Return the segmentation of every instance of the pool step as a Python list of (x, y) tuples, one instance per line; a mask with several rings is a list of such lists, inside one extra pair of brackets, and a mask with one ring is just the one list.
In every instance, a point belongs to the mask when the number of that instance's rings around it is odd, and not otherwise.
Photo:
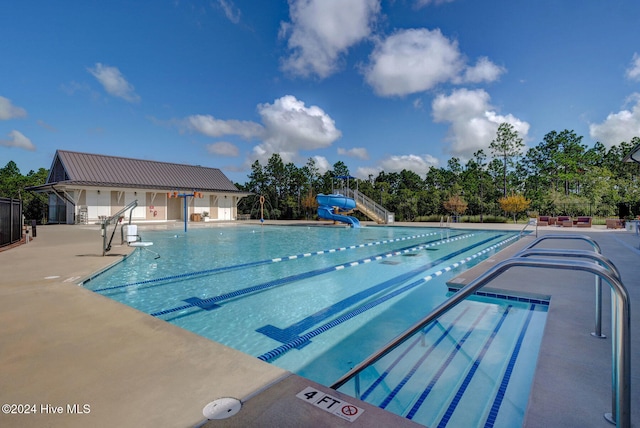
[(522, 347), (530, 320), (537, 312), (530, 305), (499, 305), (467, 301), (452, 310), (432, 325), (361, 374), (361, 399), (370, 403), (428, 426), (493, 426), (498, 418), (498, 410), (510, 412), (523, 412), (526, 405), (526, 394), (523, 404), (514, 405), (506, 391), (512, 376), (517, 355)]

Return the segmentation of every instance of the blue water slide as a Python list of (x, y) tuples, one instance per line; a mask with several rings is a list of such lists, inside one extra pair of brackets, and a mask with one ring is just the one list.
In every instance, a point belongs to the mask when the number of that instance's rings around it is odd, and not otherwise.
[(320, 218), (327, 219), (348, 224), (355, 228), (361, 227), (360, 226), (359, 220), (355, 217), (338, 214), (335, 211), (336, 209), (341, 210), (353, 210), (356, 206), (356, 201), (339, 194), (328, 194), (330, 195), (319, 194), (317, 197), (317, 201), (319, 205), (318, 210), (318, 215)]

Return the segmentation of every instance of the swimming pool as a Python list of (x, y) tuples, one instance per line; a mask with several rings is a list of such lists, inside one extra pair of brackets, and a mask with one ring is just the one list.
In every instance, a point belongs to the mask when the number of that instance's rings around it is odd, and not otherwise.
[[(142, 231), (144, 239), (155, 243), (153, 249), (162, 256), (156, 260), (149, 252), (138, 250), (117, 266), (84, 284), (87, 288), (186, 329), (326, 385), (331, 384), (345, 372), (407, 328), (448, 297), (446, 280), (517, 240), (519, 234), (506, 232), (394, 227), (369, 227), (357, 229), (330, 227), (233, 226), (192, 229), (188, 234), (171, 231)], [(496, 380), (488, 380), (486, 366), (498, 360), (501, 368), (512, 371), (517, 361), (531, 377), (547, 306), (534, 302), (478, 297), (470, 300), (424, 331), (417, 344), (390, 354), (362, 375), (363, 399), (424, 424), (455, 418), (424, 409), (446, 409), (453, 404), (432, 403), (434, 397), (464, 408), (460, 385), (466, 390), (481, 390), (480, 385), (490, 385), (501, 398), (500, 411), (503, 415), (515, 396), (499, 392), (509, 385), (519, 384), (517, 392), (524, 390), (524, 403), (517, 404), (515, 413), (524, 413), (530, 383), (519, 374), (504, 382), (498, 372)], [(475, 370), (483, 375), (463, 383), (465, 362), (478, 366)], [(440, 371), (428, 374), (421, 367), (434, 367), (433, 356), (441, 356)], [(513, 351), (527, 346), (525, 363), (521, 353)], [(483, 412), (495, 405), (495, 399), (482, 407)], [(340, 390), (351, 394), (351, 385), (347, 384)], [(445, 384), (452, 385), (446, 393), (439, 390)], [(399, 374), (398, 367), (408, 369), (408, 374)], [(433, 383), (429, 391), (419, 389)], [(482, 420), (493, 421), (488, 415)]]

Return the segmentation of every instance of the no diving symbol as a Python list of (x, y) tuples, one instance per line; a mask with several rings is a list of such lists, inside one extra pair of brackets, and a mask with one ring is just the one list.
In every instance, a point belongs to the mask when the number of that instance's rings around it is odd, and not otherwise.
[(358, 412), (358, 408), (352, 405), (344, 405), (341, 410), (344, 415), (349, 416), (355, 416)]

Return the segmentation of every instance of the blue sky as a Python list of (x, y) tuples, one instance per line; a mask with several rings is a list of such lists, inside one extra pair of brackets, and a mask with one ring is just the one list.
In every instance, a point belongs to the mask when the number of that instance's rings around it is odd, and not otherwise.
[(244, 183), (255, 159), (265, 163), (274, 152), (301, 167), (312, 157), (323, 172), (340, 160), (358, 177), (410, 169), (424, 176), (430, 166), (444, 166), (453, 155), (465, 162), (480, 148), (486, 153), (500, 123), (510, 122), (529, 147), (537, 145), (549, 131), (574, 130), (590, 148), (597, 140), (609, 147), (640, 135), (640, 2), (633, 0), (539, 0), (534, 2), (459, 0), (277, 0), (71, 1), (14, 1), (0, 0), (0, 167), (13, 159), (23, 174), (41, 167), (49, 168), (56, 149), (219, 167), (234, 181)]

